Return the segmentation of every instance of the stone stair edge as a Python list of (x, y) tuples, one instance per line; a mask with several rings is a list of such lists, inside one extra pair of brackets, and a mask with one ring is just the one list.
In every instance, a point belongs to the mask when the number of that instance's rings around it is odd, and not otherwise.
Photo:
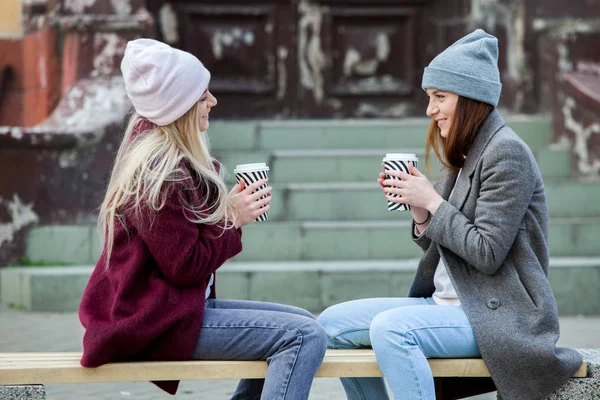
[[(271, 127), (276, 127), (287, 126), (291, 127), (304, 126), (346, 126), (350, 125), (375, 126), (394, 126), (417, 125), (428, 125), (432, 119), (425, 117), (408, 117), (404, 118), (389, 118), (359, 119), (355, 118), (339, 119), (296, 119), (274, 120), (267, 120), (219, 119), (214, 119), (210, 124), (217, 125), (247, 125)], [(550, 123), (551, 118), (545, 115), (509, 114), (505, 114), (505, 119), (508, 124), (516, 122), (546, 122)]]
[[(398, 260), (344, 260), (322, 261), (229, 261), (220, 269), (218, 273), (251, 272), (309, 272), (313, 271), (330, 272), (374, 271), (415, 271), (419, 261), (418, 258)], [(0, 275), (7, 274), (18, 274), (44, 276), (59, 275), (89, 275), (95, 266), (91, 264), (87, 265), (67, 266), (45, 266), (39, 267), (33, 266), (0, 268)], [(549, 257), (550, 268), (600, 268), (600, 257)]]
[[(425, 147), (407, 147), (379, 148), (373, 147), (364, 149), (344, 148), (312, 149), (313, 148), (299, 149), (264, 149), (253, 151), (257, 153), (266, 153), (270, 159), (287, 158), (329, 157), (359, 157), (374, 156), (372, 157), (384, 156), (388, 153), (413, 153), (425, 156), (426, 151)], [(570, 153), (570, 149), (547, 148), (536, 148), (532, 149), (533, 154), (546, 153)], [(214, 151), (217, 156), (227, 156), (233, 154), (240, 154), (241, 150), (234, 150), (217, 149)], [(430, 156), (435, 157), (433, 151)]]
[[(379, 220), (375, 219), (371, 220), (271, 220), (267, 222), (259, 224), (262, 227), (268, 228), (269, 226), (286, 227), (313, 228), (312, 229), (337, 227), (342, 228), (368, 227), (371, 228), (379, 227), (390, 228), (398, 227), (400, 228), (409, 227), (411, 222), (407, 215), (407, 219), (385, 220)], [(596, 217), (550, 217), (550, 223), (558, 223), (562, 224), (591, 222), (592, 223), (600, 223), (600, 215)], [(74, 224), (70, 225), (39, 225), (31, 228), (31, 230), (40, 230), (59, 229), (63, 228), (72, 229), (82, 228), (87, 229), (96, 229), (96, 224)], [(253, 224), (252, 228), (256, 229)]]
[[(325, 190), (329, 189), (340, 190), (364, 190), (378, 188), (378, 183), (374, 180), (373, 182), (363, 181), (347, 181), (339, 182), (335, 181), (315, 182), (297, 182), (279, 183), (276, 185), (280, 188), (290, 190)], [(569, 185), (579, 185), (593, 187), (598, 187), (598, 181), (582, 179), (561, 178), (555, 179), (550, 178), (548, 179), (544, 179), (544, 186), (554, 186), (558, 185), (562, 186)], [(431, 179), (433, 184), (436, 182), (435, 177)]]

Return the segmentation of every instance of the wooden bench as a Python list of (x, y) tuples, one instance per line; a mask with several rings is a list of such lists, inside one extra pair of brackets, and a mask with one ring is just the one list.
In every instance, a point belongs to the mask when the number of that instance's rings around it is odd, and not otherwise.
[[(170, 362), (135, 362), (113, 363), (96, 368), (83, 368), (80, 364), (81, 353), (66, 352), (64, 353), (0, 353), (0, 386), (35, 385), (66, 383), (119, 382), (174, 380), (236, 379), (245, 378), (264, 378), (267, 370), (266, 361), (192, 361)], [(322, 378), (345, 377), (381, 377), (382, 373), (378, 367), (373, 350), (368, 349), (360, 350), (328, 350), (316, 377)], [(435, 378), (488, 378), (489, 372), (482, 359), (430, 359), (429, 363)], [(587, 364), (584, 363), (573, 377), (587, 377)], [(446, 399), (452, 396), (441, 396)]]

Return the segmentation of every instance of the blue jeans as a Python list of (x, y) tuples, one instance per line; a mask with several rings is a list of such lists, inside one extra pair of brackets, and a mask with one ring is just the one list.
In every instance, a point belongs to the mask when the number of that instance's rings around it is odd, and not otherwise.
[(308, 311), (296, 307), (269, 303), (235, 300), (208, 299), (203, 318), (203, 323), (196, 347), (191, 358), (198, 360), (266, 360), (268, 364), (266, 379), (242, 379), (231, 399), (307, 400), (314, 376), (320, 365), (326, 350), (326, 332)]
[[(317, 318), (328, 334), (328, 347), (348, 349), (373, 347), (378, 364), (389, 384), (396, 400), (435, 399), (434, 380), (426, 358), (463, 358), (480, 357), (480, 353), (470, 324), (461, 306), (446, 306), (438, 305), (430, 298), (375, 298), (358, 300), (342, 303), (328, 308)], [(349, 400), (382, 400), (389, 399), (384, 380), (380, 378), (342, 378), (342, 384)]]

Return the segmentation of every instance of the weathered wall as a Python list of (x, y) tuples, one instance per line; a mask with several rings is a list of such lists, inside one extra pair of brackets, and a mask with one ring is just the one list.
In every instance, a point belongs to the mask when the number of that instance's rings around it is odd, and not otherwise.
[(0, 18), (0, 125), (9, 125), (32, 126), (39, 123), (48, 116), (57, 104), (58, 96), (58, 62), (56, 52), (56, 39), (55, 30), (45, 22), (48, 10), (45, 1), (23, 1), (3, 0), (2, 11)]
[(598, 103), (572, 83), (575, 72), (600, 77), (598, 49), (600, 26), (600, 0), (543, 1), (539, 0), (314, 0), (266, 0), (260, 4), (253, 1), (155, 0), (5, 0), (0, 27), (0, 121), (0, 133), (0, 265), (17, 259), (22, 252), (23, 234), (30, 224), (91, 222), (95, 217), (122, 130), (123, 117), (130, 107), (119, 76), (119, 63), (127, 40), (141, 36), (156, 37), (197, 54), (213, 73), (211, 87), (221, 101), (214, 114), (220, 118), (375, 117), (400, 117), (423, 114), (425, 100), (420, 85), (423, 67), (440, 51), (477, 26), (499, 36), (503, 93), (500, 106), (513, 112), (552, 114), (555, 144), (574, 150), (573, 176), (597, 179), (600, 174), (600, 116)]
[[(17, 261), (22, 254), (26, 229), (33, 224), (89, 223), (94, 220), (121, 135), (124, 117), (131, 107), (125, 93), (119, 67), (126, 42), (135, 37), (152, 35), (152, 19), (140, 1), (84, 1), (67, 0), (58, 2), (29, 2), (23, 12), (24, 35), (23, 39), (0, 43), (0, 54), (5, 55), (0, 66), (12, 68), (12, 78), (0, 102), (0, 125), (14, 125), (0, 128), (0, 236), (0, 265)], [(54, 103), (51, 107), (47, 100), (51, 95)]]
[(2, 11), (0, 14), (0, 38), (21, 38), (23, 34), (23, 28), (21, 20), (21, 12), (22, 6), (20, 0), (3, 0), (2, 7)]

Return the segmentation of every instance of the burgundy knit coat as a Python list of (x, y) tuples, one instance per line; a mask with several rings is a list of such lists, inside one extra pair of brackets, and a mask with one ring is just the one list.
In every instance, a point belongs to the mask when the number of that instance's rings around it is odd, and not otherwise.
[[(184, 204), (202, 204), (203, 194), (189, 169), (190, 176), (187, 180), (165, 186), (166, 203), (162, 209), (156, 212), (145, 206), (139, 215), (125, 215), (124, 227), (116, 220), (114, 242), (108, 270), (106, 266), (106, 247), (101, 255), (84, 292), (79, 311), (80, 320), (85, 329), (81, 364), (85, 367), (97, 367), (109, 362), (130, 361), (170, 361), (190, 359), (200, 332), (205, 304), (205, 292), (211, 275), (227, 260), (242, 251), (241, 230), (233, 228), (224, 230), (220, 225), (204, 225), (191, 222), (186, 218)], [(172, 394), (177, 391), (178, 381), (154, 382), (164, 390)], [(215, 296), (215, 284), (211, 288), (211, 297)]]

